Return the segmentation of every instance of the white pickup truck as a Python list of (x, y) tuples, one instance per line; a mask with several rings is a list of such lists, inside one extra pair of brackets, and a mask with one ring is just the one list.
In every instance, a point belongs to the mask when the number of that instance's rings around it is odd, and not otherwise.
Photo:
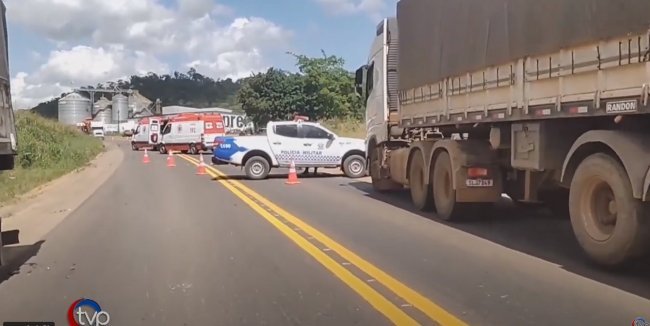
[(340, 167), (349, 178), (359, 178), (365, 176), (365, 141), (361, 139), (339, 137), (318, 123), (298, 121), (288, 121), (284, 122), (268, 122), (265, 135), (255, 136), (216, 137), (212, 160), (216, 164), (229, 164), (243, 167), (248, 178), (253, 180), (266, 179), (272, 167), (289, 167), (293, 161), (297, 168), (333, 168)]

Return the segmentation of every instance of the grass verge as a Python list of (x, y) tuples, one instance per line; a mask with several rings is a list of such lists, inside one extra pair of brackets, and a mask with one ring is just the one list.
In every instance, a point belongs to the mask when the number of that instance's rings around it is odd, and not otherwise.
[(345, 137), (349, 137), (365, 139), (366, 133), (364, 122), (356, 120), (350, 119), (334, 119), (330, 120), (322, 121), (321, 124), (335, 133), (339, 136)]
[(104, 149), (100, 140), (84, 134), (72, 127), (62, 125), (57, 122), (26, 111), (16, 112), (16, 120), (18, 135), (18, 146), (19, 154), (16, 158), (16, 166), (15, 170), (0, 173), (0, 206), (4, 206), (20, 195), (24, 194), (37, 187), (79, 168), (84, 166)]

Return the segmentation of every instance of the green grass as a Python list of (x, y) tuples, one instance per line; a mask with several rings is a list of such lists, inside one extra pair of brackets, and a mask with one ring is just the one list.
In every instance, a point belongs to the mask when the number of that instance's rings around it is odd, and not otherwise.
[(366, 135), (365, 125), (363, 121), (361, 121), (350, 119), (333, 119), (331, 120), (321, 121), (322, 125), (338, 135), (344, 137), (349, 137), (365, 139)]
[(16, 113), (16, 122), (18, 134), (18, 146), (19, 154), (16, 158), (16, 166), (15, 170), (0, 172), (0, 206), (6, 205), (18, 196), (28, 192), (37, 187), (84, 166), (104, 149), (100, 140), (84, 134), (72, 127), (62, 125), (55, 121), (44, 118), (36, 114), (24, 111)]

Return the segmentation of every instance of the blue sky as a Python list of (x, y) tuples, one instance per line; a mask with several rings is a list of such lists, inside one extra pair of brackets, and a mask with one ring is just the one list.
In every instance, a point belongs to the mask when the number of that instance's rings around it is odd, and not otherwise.
[(4, 0), (7, 8), (12, 89), (15, 105), (19, 108), (29, 107), (75, 87), (148, 72), (165, 73), (175, 70), (186, 71), (191, 67), (214, 78), (239, 78), (272, 66), (293, 70), (293, 59), (284, 52), (291, 51), (312, 56), (320, 55), (321, 49), (344, 58), (348, 69), (353, 70), (365, 61), (376, 25), (383, 16), (394, 14), (396, 0), (114, 0)]

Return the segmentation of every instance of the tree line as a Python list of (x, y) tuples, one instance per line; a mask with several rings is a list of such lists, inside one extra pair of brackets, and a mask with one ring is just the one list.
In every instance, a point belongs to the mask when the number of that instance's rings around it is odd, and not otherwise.
[[(177, 73), (160, 75), (152, 73), (142, 76), (131, 76), (129, 80), (122, 80), (100, 84), (87, 88), (104, 88), (137, 89), (144, 96), (154, 101), (160, 99), (163, 106), (180, 105), (200, 108), (220, 107), (243, 111), (255, 124), (262, 125), (269, 121), (291, 119), (294, 114), (305, 115), (315, 120), (337, 118), (362, 119), (363, 111), (360, 98), (354, 93), (354, 74), (344, 69), (344, 59), (323, 52), (321, 57), (309, 57), (304, 55), (288, 53), (296, 59), (297, 73), (274, 68), (235, 81), (231, 79), (216, 80), (201, 74), (192, 68), (186, 73)], [(54, 118), (58, 117), (58, 98), (41, 103), (31, 110), (46, 117)]]

